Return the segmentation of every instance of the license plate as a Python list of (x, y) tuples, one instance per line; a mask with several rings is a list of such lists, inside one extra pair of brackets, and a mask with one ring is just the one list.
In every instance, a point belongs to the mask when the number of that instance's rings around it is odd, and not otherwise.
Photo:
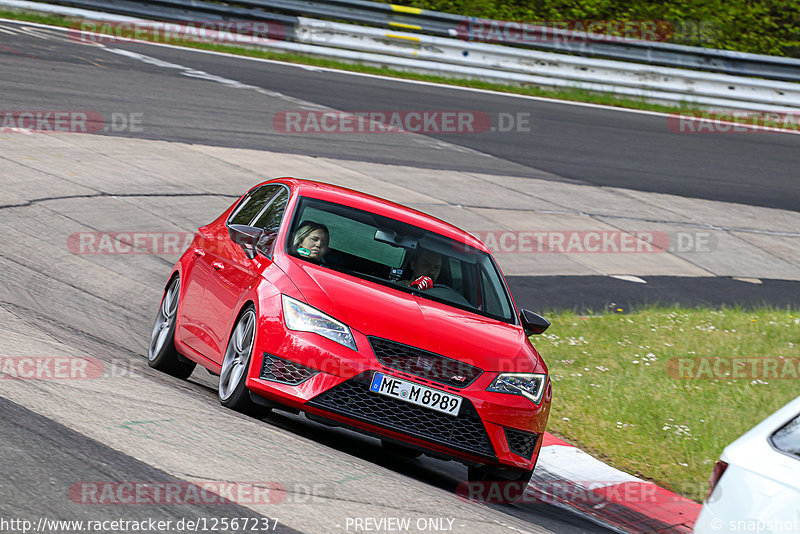
[(370, 391), (454, 416), (457, 416), (463, 398), (431, 388), (380, 373), (375, 373), (370, 387)]

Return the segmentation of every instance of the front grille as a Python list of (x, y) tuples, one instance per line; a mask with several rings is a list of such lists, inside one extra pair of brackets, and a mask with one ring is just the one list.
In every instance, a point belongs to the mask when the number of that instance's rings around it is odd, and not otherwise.
[(396, 342), (375, 337), (369, 337), (370, 343), (378, 361), (384, 366), (457, 388), (463, 388), (470, 384), (481, 375), (483, 371), (477, 367), (427, 351)]
[(496, 460), (496, 455), (483, 424), (472, 403), (467, 399), (463, 399), (459, 415), (455, 417), (373, 392), (368, 389), (375, 371), (367, 371), (334, 387), (310, 400), (308, 405), (387, 429), (486, 458)]
[(318, 371), (304, 366), (300, 364), (269, 354), (265, 351), (260, 374), (260, 378), (266, 380), (292, 385), (297, 385), (317, 374)]
[(504, 428), (507, 441), (511, 451), (525, 458), (531, 460), (537, 440), (539, 436), (538, 434), (526, 432), (508, 428)]

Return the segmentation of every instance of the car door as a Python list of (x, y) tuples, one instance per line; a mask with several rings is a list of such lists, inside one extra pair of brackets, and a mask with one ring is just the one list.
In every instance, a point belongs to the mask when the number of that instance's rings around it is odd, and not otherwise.
[[(241, 247), (229, 239), (226, 226), (220, 230), (221, 235), (217, 247), (205, 255), (211, 269), (203, 300), (203, 306), (210, 337), (209, 348), (209, 359), (221, 364), (227, 344), (228, 338), (238, 311), (243, 294), (258, 281), (266, 263), (272, 260), (265, 254), (273, 242), (266, 238), (259, 244), (260, 254), (253, 259), (248, 258)], [(290, 195), (287, 187), (275, 184), (262, 187), (266, 191), (259, 191), (259, 197), (265, 199), (258, 211), (250, 208), (234, 214), (229, 220), (229, 224), (246, 224), (264, 229), (267, 237), (276, 234), (281, 222)]]
[(205, 259), (207, 252), (207, 244), (211, 242), (211, 230), (207, 225), (199, 228), (194, 240), (191, 245), (191, 261), (184, 270), (181, 281), (182, 289), (180, 315), (176, 334), (179, 340), (192, 349), (201, 353), (205, 352), (209, 344), (203, 309), (203, 300), (206, 286), (209, 280), (211, 267)]

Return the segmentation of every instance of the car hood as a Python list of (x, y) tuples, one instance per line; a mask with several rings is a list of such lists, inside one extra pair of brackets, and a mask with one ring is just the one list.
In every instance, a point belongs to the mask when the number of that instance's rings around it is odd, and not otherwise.
[(285, 269), (308, 303), (367, 336), (374, 336), (402, 343), (478, 366), (487, 371), (546, 372), (546, 367), (520, 327), (475, 314), (415, 295), (292, 258)]

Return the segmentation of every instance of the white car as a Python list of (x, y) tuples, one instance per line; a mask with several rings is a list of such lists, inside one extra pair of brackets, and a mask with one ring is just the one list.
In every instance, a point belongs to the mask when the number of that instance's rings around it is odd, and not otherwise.
[(732, 532), (785, 533), (800, 533), (800, 397), (797, 397), (725, 448), (715, 466), (710, 481), (711, 489), (693, 529), (696, 534)]

